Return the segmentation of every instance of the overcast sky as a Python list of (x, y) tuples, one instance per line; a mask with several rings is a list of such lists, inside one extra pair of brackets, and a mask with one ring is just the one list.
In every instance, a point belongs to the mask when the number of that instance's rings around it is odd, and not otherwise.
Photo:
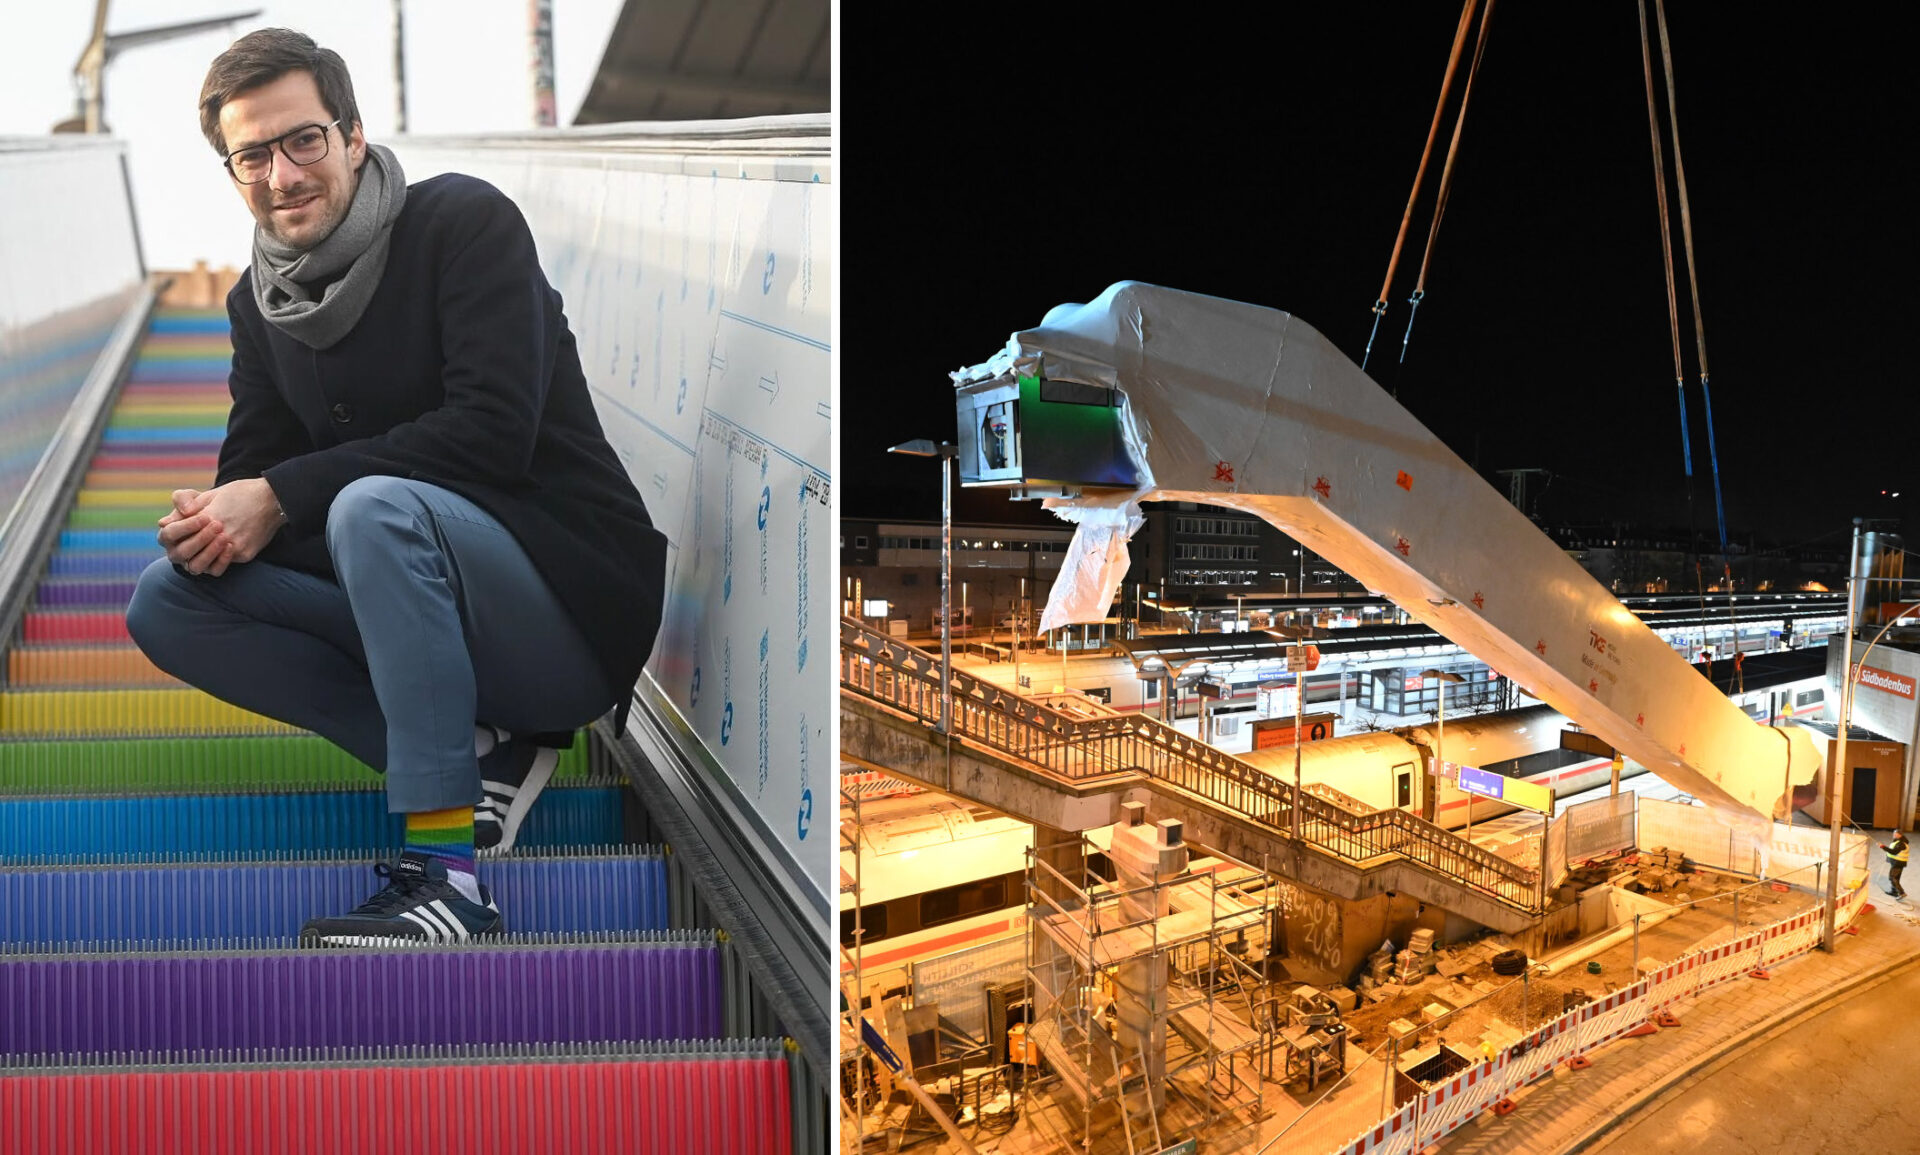
[[(185, 268), (200, 258), (215, 266), (245, 264), (251, 221), (197, 125), (196, 100), (208, 63), (234, 39), (259, 26), (295, 27), (342, 55), (351, 71), (367, 136), (376, 141), (392, 135), (396, 124), (391, 0), (333, 0), (325, 4), (259, 0), (115, 0), (109, 11), (108, 32), (125, 32), (258, 8), (262, 15), (223, 28), (125, 51), (107, 70), (107, 117), (114, 134), (128, 142), (142, 240), (150, 268)], [(527, 0), (405, 0), (409, 130), (435, 134), (527, 129), (533, 125)], [(0, 135), (40, 135), (75, 112), (73, 67), (90, 35), (94, 5), (86, 0), (9, 0), (0, 45)], [(591, 82), (623, 0), (553, 0), (557, 107), (562, 125), (570, 121)]]

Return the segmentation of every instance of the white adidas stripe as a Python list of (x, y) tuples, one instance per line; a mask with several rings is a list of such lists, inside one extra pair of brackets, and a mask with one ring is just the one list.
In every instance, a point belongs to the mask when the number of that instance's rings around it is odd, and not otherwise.
[(419, 925), (426, 932), (426, 936), (430, 939), (440, 939), (446, 937), (444, 930), (436, 921), (424, 916), (424, 907), (418, 910), (402, 911), (399, 916)]
[(446, 907), (443, 900), (435, 899), (425, 910), (445, 920), (454, 941), (465, 941), (469, 936), (463, 922)]
[(447, 920), (442, 911), (436, 909), (437, 903), (417, 908), (416, 913), (431, 922), (439, 933), (438, 937), (445, 938), (453, 938), (452, 930), (447, 924)]

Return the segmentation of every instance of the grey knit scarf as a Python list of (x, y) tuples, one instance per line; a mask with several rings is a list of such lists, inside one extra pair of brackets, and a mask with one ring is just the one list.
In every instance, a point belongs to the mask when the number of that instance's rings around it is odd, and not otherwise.
[[(389, 148), (370, 143), (350, 210), (334, 230), (312, 249), (294, 249), (255, 226), (252, 257), (253, 291), (263, 317), (293, 338), (314, 349), (326, 349), (344, 337), (360, 319), (380, 281), (388, 258), (392, 227), (404, 204), (407, 191), (404, 172)], [(317, 301), (307, 286), (328, 281)]]

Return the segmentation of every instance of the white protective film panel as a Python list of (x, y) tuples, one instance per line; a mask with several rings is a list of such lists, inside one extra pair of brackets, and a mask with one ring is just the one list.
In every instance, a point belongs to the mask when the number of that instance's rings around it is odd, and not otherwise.
[(547, 275), (562, 295), (605, 432), (671, 544), (666, 615), (648, 671), (730, 779), (735, 792), (825, 905), (832, 844), (830, 765), (833, 527), (830, 514), (830, 175), (825, 118), (780, 117), (676, 137), (653, 125), (624, 138), (616, 126), (522, 138), (399, 140), (393, 143), (411, 182), (452, 170), (486, 179), (513, 197), (531, 225)]
[(0, 526), (10, 525), (12, 512), (144, 275), (122, 164), (125, 146), (112, 141), (45, 138), (0, 139)]

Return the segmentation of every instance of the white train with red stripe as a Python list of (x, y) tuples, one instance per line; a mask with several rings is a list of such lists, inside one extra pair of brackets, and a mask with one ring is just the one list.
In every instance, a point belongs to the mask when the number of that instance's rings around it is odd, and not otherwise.
[[(1423, 769), (1436, 757), (1552, 788), (1561, 798), (1610, 782), (1613, 752), (1587, 736), (1559, 712), (1543, 704), (1511, 711), (1447, 719), (1443, 735), (1438, 725), (1421, 725), (1390, 731), (1357, 733), (1302, 745), (1300, 752), (1302, 782), (1323, 784), (1373, 809), (1404, 808), (1426, 816), (1446, 827), (1461, 827), (1467, 823), (1469, 797), (1445, 780), (1437, 782), (1437, 796), (1429, 800)], [(1242, 754), (1237, 757), (1284, 781), (1294, 780), (1294, 749), (1289, 745)], [(1513, 805), (1473, 795), (1472, 819), (1480, 821), (1513, 811)], [(1626, 763), (1622, 777), (1645, 772), (1638, 764)]]
[[(1548, 705), (1535, 705), (1514, 710), (1445, 719), (1444, 732), (1437, 723), (1346, 735), (1302, 746), (1300, 775), (1304, 783), (1321, 783), (1375, 809), (1398, 807), (1419, 813), (1450, 829), (1466, 825), (1470, 800), (1472, 820), (1478, 822), (1514, 811), (1512, 804), (1462, 793), (1449, 780), (1438, 780), (1436, 797), (1428, 800), (1422, 770), (1433, 759), (1478, 768), (1554, 790), (1561, 799), (1610, 783), (1614, 751)], [(1823, 651), (1815, 648), (1749, 662), (1751, 676), (1735, 673), (1730, 662), (1720, 662), (1713, 679), (1759, 725), (1822, 716), (1827, 702)], [(1236, 756), (1285, 781), (1294, 779), (1294, 751), (1289, 745)], [(1623, 761), (1622, 780), (1646, 772), (1637, 762)]]
[[(848, 848), (840, 852), (842, 877), (852, 881), (857, 865), (861, 970), (868, 988), (903, 986), (907, 965), (1019, 933), (1024, 927), (1026, 851), (1033, 839), (1031, 825), (931, 790), (865, 799), (860, 806), (859, 860)], [(850, 888), (840, 894), (840, 942), (849, 952), (854, 946), (856, 891)], [(1105, 828), (1088, 832), (1096, 854), (1088, 865), (1103, 877), (1112, 875), (1101, 853), (1109, 835)], [(1194, 871), (1225, 868), (1231, 864), (1196, 856), (1188, 868)], [(841, 970), (850, 976), (851, 959), (844, 959)]]

